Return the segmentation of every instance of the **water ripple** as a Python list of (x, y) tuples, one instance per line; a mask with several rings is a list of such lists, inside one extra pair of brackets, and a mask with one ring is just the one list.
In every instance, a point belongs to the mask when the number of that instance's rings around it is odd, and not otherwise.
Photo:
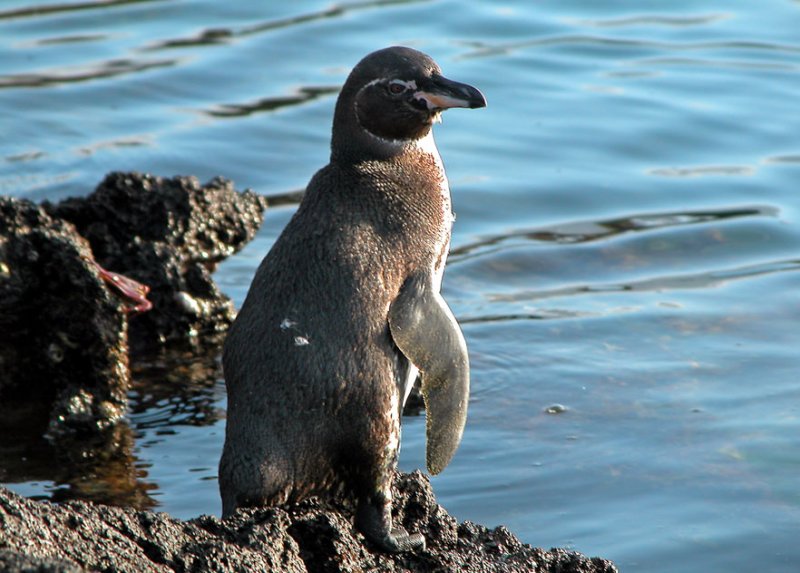
[(270, 207), (274, 207), (284, 205), (299, 205), (305, 193), (305, 189), (296, 189), (291, 191), (275, 194), (266, 195), (267, 202)]
[(208, 115), (219, 118), (242, 117), (252, 115), (257, 113), (273, 111), (285, 107), (297, 105), (339, 93), (341, 86), (321, 86), (319, 87), (301, 87), (293, 95), (263, 98), (251, 103), (237, 104), (221, 104), (204, 112)]
[(534, 320), (560, 319), (575, 318), (583, 318), (597, 315), (593, 313), (560, 309), (537, 309), (536, 312), (513, 313), (503, 314), (490, 314), (475, 316), (459, 316), (458, 321), (461, 325), (473, 323), (487, 323), (517, 321)]
[(77, 35), (70, 35), (39, 39), (34, 42), (34, 45), (43, 46), (66, 44), (71, 44), (92, 42), (107, 41), (111, 39), (111, 36), (106, 34), (79, 34)]
[(34, 151), (29, 151), (6, 156), (2, 159), (9, 163), (24, 162), (33, 161), (47, 157), (48, 155), (47, 153), (41, 150), (32, 150)]
[(714, 288), (731, 281), (756, 277), (775, 273), (800, 271), (800, 260), (789, 259), (771, 261), (755, 264), (721, 269), (710, 271), (662, 276), (624, 283), (605, 283), (590, 285), (575, 285), (553, 289), (520, 291), (509, 294), (486, 294), (487, 300), (494, 302), (515, 302), (537, 300), (549, 298), (590, 294), (628, 292), (648, 292), (669, 290), (702, 289)]
[(800, 164), (800, 153), (795, 155), (786, 155), (769, 157), (764, 160), (765, 163), (772, 164)]
[(710, 24), (731, 18), (731, 15), (726, 13), (714, 13), (705, 15), (689, 16), (657, 15), (642, 15), (619, 18), (607, 19), (591, 19), (575, 20), (574, 22), (579, 25), (597, 27), (621, 27), (650, 25), (674, 27), (680, 27), (697, 26)]
[(136, 147), (142, 147), (152, 145), (152, 137), (148, 135), (142, 135), (105, 141), (100, 141), (88, 146), (82, 147), (77, 151), (83, 155), (92, 155), (102, 150)]
[(495, 235), (452, 249), (450, 255), (450, 262), (457, 263), (467, 259), (497, 251), (499, 245), (520, 238), (534, 241), (567, 244), (584, 243), (606, 239), (626, 233), (648, 231), (648, 230), (700, 224), (744, 217), (778, 217), (779, 211), (776, 207), (762, 205), (744, 207), (722, 208), (713, 210), (641, 214), (599, 221), (581, 221), (566, 223), (544, 228), (523, 230), (499, 235)]
[(602, 47), (646, 49), (655, 51), (668, 52), (672, 51), (741, 50), (780, 52), (791, 54), (800, 53), (800, 46), (770, 42), (737, 40), (706, 42), (683, 43), (673, 42), (664, 42), (641, 39), (625, 39), (612, 37), (591, 35), (559, 35), (537, 38), (523, 41), (497, 44), (482, 43), (477, 49), (461, 55), (456, 59), (470, 59), (502, 56), (509, 55), (517, 51), (531, 48), (557, 46), (576, 46), (580, 45)]
[(302, 25), (321, 20), (340, 17), (359, 11), (395, 5), (425, 2), (430, 0), (371, 0), (367, 1), (337, 4), (325, 9), (279, 19), (269, 20), (254, 25), (241, 27), (237, 29), (227, 29), (217, 28), (204, 30), (197, 35), (185, 38), (177, 38), (161, 41), (148, 47), (147, 50), (159, 50), (189, 47), (210, 46), (223, 44), (232, 39), (250, 36), (281, 29)]
[(61, 69), (28, 74), (15, 74), (0, 76), (0, 89), (11, 88), (36, 88), (62, 84), (84, 82), (104, 78), (108, 78), (140, 72), (158, 68), (170, 67), (176, 65), (179, 60), (175, 59), (165, 59), (144, 61), (138, 60), (120, 59), (101, 62), (96, 65), (65, 70)]
[(668, 66), (701, 67), (727, 69), (754, 70), (791, 71), (796, 71), (800, 68), (796, 64), (780, 62), (745, 61), (741, 60), (720, 60), (697, 58), (671, 58), (663, 57), (661, 58), (650, 58), (638, 60), (626, 63), (629, 65), (646, 67), (659, 66)]
[(0, 11), (0, 19), (8, 19), (34, 17), (58, 13), (73, 12), (87, 10), (100, 9), (133, 4), (161, 2), (165, 0), (98, 0), (93, 1), (53, 4), (48, 4), (17, 8), (9, 10)]
[(744, 165), (739, 166), (735, 165), (726, 166), (708, 166), (686, 167), (682, 168), (676, 167), (650, 169), (647, 174), (665, 177), (692, 177), (715, 176), (753, 176), (756, 171), (755, 167)]

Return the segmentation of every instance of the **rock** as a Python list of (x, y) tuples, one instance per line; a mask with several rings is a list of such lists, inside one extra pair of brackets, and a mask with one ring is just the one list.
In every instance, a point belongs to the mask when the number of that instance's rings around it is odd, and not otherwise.
[(43, 205), (50, 214), (73, 223), (80, 234), (88, 240), (98, 263), (107, 269), (121, 273), (149, 286), (153, 309), (132, 321), (130, 331), (132, 348), (150, 353), (162, 349), (165, 344), (189, 348), (199, 352), (218, 343), (235, 316), (235, 310), (230, 299), (219, 291), (211, 276), (218, 263), (239, 250), (252, 239), (262, 222), (267, 200), (251, 191), (237, 192), (230, 181), (217, 178), (202, 186), (194, 177), (177, 177), (169, 179), (138, 173), (110, 173), (91, 195)]
[(94, 264), (90, 246), (71, 224), (51, 217), (41, 208), (28, 201), (0, 196), (0, 401), (4, 412), (0, 419), (0, 431), (25, 427), (58, 438), (63, 436), (92, 434), (110, 427), (123, 416), (127, 402), (126, 395), (129, 383), (126, 306), (106, 286)]
[(24, 554), (7, 551), (0, 549), (0, 571), (7, 572), (34, 573), (82, 573), (84, 570), (74, 565), (64, 561), (53, 559), (40, 559), (28, 556)]
[[(235, 314), (233, 303), (217, 288), (210, 275), (217, 264), (252, 239), (261, 223), (267, 201), (252, 192), (237, 193), (230, 182), (217, 178), (202, 187), (194, 177), (163, 178), (134, 173), (111, 173), (90, 196), (39, 205), (23, 200), (0, 196), (0, 455), (13, 450), (17, 459), (44, 459), (59, 483), (69, 484), (71, 494), (105, 501), (123, 490), (117, 498), (145, 507), (149, 501), (140, 484), (130, 474), (119, 480), (119, 471), (129, 466), (130, 428), (123, 427), (131, 378), (129, 359), (133, 348), (138, 363), (166, 365), (162, 370), (188, 372), (182, 364), (215, 363), (221, 340)], [(102, 475), (111, 470), (108, 493), (83, 486), (85, 474)], [(0, 479), (14, 478), (17, 468), (0, 467)], [(208, 377), (194, 369), (188, 374)], [(150, 287), (149, 300), (143, 298)]]
[(183, 522), (164, 514), (74, 502), (58, 505), (27, 500), (0, 487), (0, 569), (11, 572), (31, 571), (66, 572), (93, 570), (161, 572), (174, 571), (243, 571), (326, 572), (339, 573), (370, 570), (386, 573), (448, 571), (492, 572), (616, 573), (613, 563), (562, 549), (546, 551), (522, 543), (503, 526), (492, 530), (469, 522), (458, 523), (435, 502), (428, 479), (420, 473), (399, 474), (395, 482), (394, 519), (410, 530), (425, 534), (429, 546), (425, 552), (392, 555), (377, 551), (353, 528), (351, 511), (345, 506), (324, 506), (315, 500), (288, 507), (241, 510), (225, 521), (207, 515)]

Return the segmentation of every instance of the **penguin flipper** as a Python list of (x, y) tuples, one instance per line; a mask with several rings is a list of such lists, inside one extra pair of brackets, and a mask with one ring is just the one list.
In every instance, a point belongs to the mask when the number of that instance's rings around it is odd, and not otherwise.
[(422, 378), (422, 391), (426, 408), (426, 434), (427, 438), (426, 461), (428, 471), (434, 475), (440, 473), (450, 461), (459, 445), (465, 426), (469, 393), (469, 364), (466, 344), (458, 323), (440, 293), (434, 290), (430, 274), (424, 273), (408, 277), (389, 310), (389, 322), (390, 332), (398, 348), (420, 371)]

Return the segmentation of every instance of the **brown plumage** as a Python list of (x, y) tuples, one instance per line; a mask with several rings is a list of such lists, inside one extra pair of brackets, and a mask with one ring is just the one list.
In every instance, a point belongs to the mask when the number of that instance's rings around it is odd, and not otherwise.
[(357, 526), (384, 550), (395, 551), (424, 547), (424, 538), (391, 527), (390, 488), (399, 446), (400, 411), (418, 369), (436, 379), (435, 389), (428, 393), (429, 468), (438, 472), (449, 461), (460, 439), (466, 413), (468, 370), (466, 349), (458, 326), (438, 293), (449, 241), (452, 218), (446, 178), (430, 130), (444, 106), (481, 107), (486, 102), (475, 88), (444, 79), (434, 61), (414, 49), (394, 47), (369, 54), (352, 70), (338, 99), (333, 126), (331, 162), (314, 175), (299, 208), (258, 269), (246, 299), (226, 341), (223, 362), (229, 399), (225, 446), (219, 468), (224, 516), (240, 506), (283, 504), (314, 495), (348, 494), (358, 500)]

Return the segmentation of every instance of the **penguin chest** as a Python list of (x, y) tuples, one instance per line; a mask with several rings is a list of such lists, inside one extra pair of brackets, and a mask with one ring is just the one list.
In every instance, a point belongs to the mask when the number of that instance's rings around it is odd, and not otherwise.
[(439, 211), (437, 219), (432, 251), (433, 257), (431, 271), (433, 286), (436, 291), (440, 291), (447, 256), (449, 252), (451, 232), (454, 216), (452, 209), (450, 189), (443, 163), (437, 148), (431, 131), (417, 142), (418, 151), (425, 155), (433, 162), (435, 169), (433, 176), (435, 180), (435, 201)]
[[(452, 208), (450, 190), (443, 163), (437, 148), (431, 131), (427, 135), (416, 142), (417, 151), (424, 155), (435, 167), (433, 175), (435, 183), (432, 197), (437, 211), (432, 232), (433, 243), (430, 248), (429, 269), (433, 289), (440, 293), (447, 257), (449, 253), (452, 226), (454, 219)], [(405, 405), (419, 374), (418, 368), (404, 357), (407, 368), (402, 386), (402, 404)]]

